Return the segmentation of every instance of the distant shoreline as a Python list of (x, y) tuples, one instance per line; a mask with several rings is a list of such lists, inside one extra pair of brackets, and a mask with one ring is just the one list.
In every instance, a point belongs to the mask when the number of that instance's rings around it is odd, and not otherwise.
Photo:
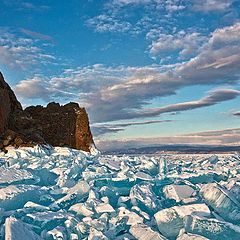
[(195, 146), (187, 145), (163, 145), (159, 146), (133, 148), (125, 149), (121, 149), (110, 151), (103, 151), (102, 153), (105, 155), (111, 154), (118, 155), (126, 154), (130, 155), (139, 154), (187, 154), (233, 154), (240, 151), (240, 146), (209, 146), (193, 145)]

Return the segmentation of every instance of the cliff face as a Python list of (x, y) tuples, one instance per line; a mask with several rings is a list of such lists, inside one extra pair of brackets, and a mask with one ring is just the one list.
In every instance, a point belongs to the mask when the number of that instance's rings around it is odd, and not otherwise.
[(36, 131), (41, 131), (44, 139), (46, 142), (54, 146), (68, 146), (72, 148), (80, 149), (88, 152), (90, 147), (93, 143), (92, 135), (90, 130), (88, 116), (84, 108), (80, 108), (77, 103), (71, 103), (61, 106), (57, 103), (50, 103), (45, 107), (38, 106), (34, 107), (29, 107), (24, 110), (24, 113), (32, 119), (35, 123)]
[(84, 108), (80, 108), (77, 103), (71, 103), (61, 106), (57, 103), (49, 103), (47, 107), (37, 106), (31, 106), (23, 110), (20, 103), (17, 100), (14, 93), (4, 80), (1, 74), (0, 85), (0, 99), (1, 103), (0, 110), (0, 149), (9, 145), (17, 147), (22, 146), (32, 146), (38, 144), (49, 144), (53, 146), (66, 146), (77, 149), (86, 151), (90, 151), (90, 147), (94, 144), (89, 125), (88, 115)]
[(8, 127), (8, 123), (11, 113), (12, 113), (17, 110), (20, 110), (21, 112), (22, 108), (21, 105), (17, 100), (14, 93), (9, 86), (4, 80), (3, 76), (0, 72), (0, 136), (2, 135), (7, 128)]

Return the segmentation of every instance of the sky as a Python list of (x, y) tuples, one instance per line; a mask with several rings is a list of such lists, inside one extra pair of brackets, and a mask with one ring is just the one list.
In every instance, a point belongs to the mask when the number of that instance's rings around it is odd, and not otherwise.
[(168, 144), (240, 145), (240, 0), (86, 0), (50, 1), (36, 0), (32, 1), (0, 0), (0, 69), (24, 106), (43, 104), (53, 101), (64, 104), (70, 101), (77, 102), (88, 111), (96, 145), (102, 150)]

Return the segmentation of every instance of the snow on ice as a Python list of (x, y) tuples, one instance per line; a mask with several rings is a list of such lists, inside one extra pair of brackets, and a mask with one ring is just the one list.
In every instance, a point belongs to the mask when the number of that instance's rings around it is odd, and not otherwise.
[(0, 239), (15, 240), (53, 239), (64, 240), (99, 240), (104, 239), (115, 240), (164, 240), (168, 239), (187, 240), (195, 239), (230, 240), (240, 240), (240, 157), (236, 154), (219, 154), (215, 155), (205, 154), (185, 154), (178, 155), (170, 154), (151, 156), (138, 155), (134, 156), (121, 156), (101, 155), (94, 147), (91, 153), (66, 148), (37, 146), (33, 148), (9, 149), (8, 153), (0, 152)]

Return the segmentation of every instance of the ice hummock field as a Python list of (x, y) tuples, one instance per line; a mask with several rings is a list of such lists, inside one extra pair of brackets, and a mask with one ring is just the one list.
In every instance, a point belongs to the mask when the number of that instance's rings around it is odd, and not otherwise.
[(94, 240), (103, 239), (117, 239), (162, 240), (169, 239), (186, 240), (197, 239), (230, 240), (240, 240), (240, 155), (236, 154), (198, 155), (189, 155), (123, 156), (102, 156), (96, 149), (92, 149), (91, 154), (67, 148), (37, 146), (33, 148), (9, 149), (8, 154), (0, 153), (0, 239), (12, 240), (51, 239), (69, 239), (73, 240), (82, 239)]

